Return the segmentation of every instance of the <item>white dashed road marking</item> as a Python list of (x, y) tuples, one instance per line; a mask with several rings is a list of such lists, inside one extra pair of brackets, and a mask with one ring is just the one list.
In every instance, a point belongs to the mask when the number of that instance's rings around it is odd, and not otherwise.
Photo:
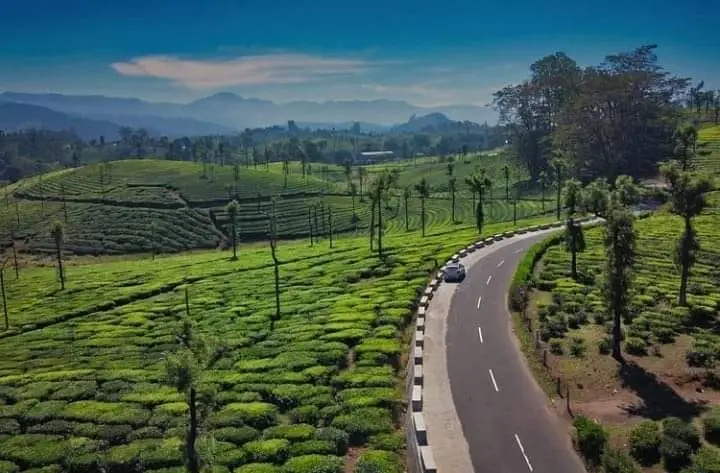
[(526, 454), (523, 446), (518, 435), (516, 433), (515, 435), (515, 439), (518, 445), (527, 465), (530, 472), (532, 472), (533, 468), (531, 464), (527, 455)]
[(497, 267), (501, 267), (504, 264), (505, 260), (501, 260), (497, 265)]
[(477, 302), (476, 308), (479, 309), (482, 299), (482, 296), (479, 296)]
[(489, 276), (488, 277), (488, 278), (486, 282), (486, 285), (489, 285), (491, 281), (492, 277), (492, 275), (491, 275)]
[(499, 392), (499, 388), (495, 379), (492, 369), (489, 369), (489, 374), (495, 390), (497, 391), (495, 392)]
[(482, 331), (481, 327), (478, 327), (478, 331), (481, 344), (482, 343), (484, 343), (482, 332)]

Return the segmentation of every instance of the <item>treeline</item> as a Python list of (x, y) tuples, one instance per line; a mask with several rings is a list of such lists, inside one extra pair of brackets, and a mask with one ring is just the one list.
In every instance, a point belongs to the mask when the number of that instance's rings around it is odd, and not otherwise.
[(71, 131), (56, 131), (30, 129), (22, 131), (5, 133), (0, 129), (0, 181), (14, 182), (26, 176), (43, 172), (56, 167), (64, 167), (72, 164), (84, 146), (83, 142)]
[(608, 55), (600, 65), (582, 68), (572, 58), (561, 52), (540, 59), (530, 66), (531, 78), (517, 85), (508, 86), (494, 94), (494, 103), (501, 116), (501, 122), (508, 125), (515, 156), (528, 170), (533, 180), (538, 180), (542, 173), (550, 171), (553, 160), (562, 160), (570, 173), (585, 182), (603, 176), (612, 182), (620, 175), (628, 175), (638, 178), (657, 175), (658, 163), (671, 158), (679, 158), (678, 153), (682, 152), (677, 131), (682, 122), (692, 116), (692, 112), (708, 111), (719, 106), (713, 93), (711, 108), (708, 94), (698, 95), (697, 87), (689, 89), (690, 80), (673, 75), (658, 64), (655, 45), (647, 45), (630, 52)]

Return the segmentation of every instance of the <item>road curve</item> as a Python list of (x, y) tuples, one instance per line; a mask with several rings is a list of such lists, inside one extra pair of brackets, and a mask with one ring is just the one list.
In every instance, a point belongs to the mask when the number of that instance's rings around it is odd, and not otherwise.
[(533, 244), (549, 236), (546, 232), (499, 245), (480, 258), (468, 258), (466, 279), (454, 289), (447, 320), (446, 344), (447, 371), (454, 404), (468, 448), (473, 471), (477, 473), (585, 473), (585, 468), (570, 444), (567, 430), (550, 408), (546, 397), (529, 372), (512, 331), (512, 323), (507, 307), (507, 296), (514, 272), (525, 251)]

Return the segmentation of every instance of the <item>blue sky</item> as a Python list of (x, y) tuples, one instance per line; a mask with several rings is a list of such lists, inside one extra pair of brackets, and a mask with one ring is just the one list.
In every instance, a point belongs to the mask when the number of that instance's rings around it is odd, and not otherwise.
[(183, 0), (46, 0), (28, 1), (10, 0), (0, 14), (0, 90), (131, 96), (160, 101), (187, 101), (223, 90), (283, 102), (298, 100), (398, 99), (421, 105), (488, 103), (492, 91), (526, 77), (531, 61), (561, 49), (583, 64), (599, 63), (605, 55), (649, 43), (659, 44), (659, 61), (674, 73), (705, 80), (707, 85), (720, 89), (720, 37), (717, 33), (720, 2), (692, 0), (682, 3), (659, 0), (543, 0), (430, 1), (422, 0), (315, 1)]

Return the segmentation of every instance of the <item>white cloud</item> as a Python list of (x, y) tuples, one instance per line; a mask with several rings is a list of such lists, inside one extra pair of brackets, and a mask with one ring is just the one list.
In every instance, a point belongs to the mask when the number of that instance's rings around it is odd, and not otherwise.
[(306, 82), (328, 76), (359, 74), (378, 64), (356, 59), (332, 58), (302, 54), (268, 54), (264, 55), (245, 56), (226, 60), (193, 60), (167, 56), (148, 56), (111, 64), (112, 68), (123, 76), (152, 77), (166, 79), (193, 89), (209, 89), (223, 87), (274, 84), (289, 84)]

